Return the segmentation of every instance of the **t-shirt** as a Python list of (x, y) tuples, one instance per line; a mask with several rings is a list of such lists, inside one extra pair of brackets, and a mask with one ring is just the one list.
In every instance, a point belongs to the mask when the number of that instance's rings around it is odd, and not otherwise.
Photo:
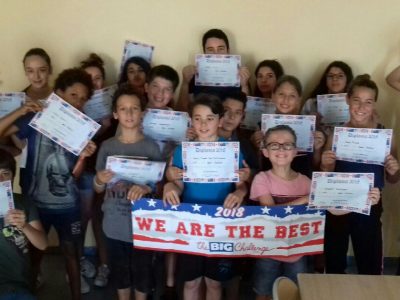
[(225, 87), (205, 86), (196, 86), (195, 83), (195, 78), (193, 77), (190, 82), (189, 85), (189, 94), (193, 94), (195, 96), (201, 93), (203, 93), (215, 95), (219, 97), (219, 98), (223, 98), (227, 93), (231, 94), (236, 92), (240, 92), (241, 91), (241, 87)]
[[(29, 249), (29, 242), (23, 232), (12, 225), (4, 226), (4, 218), (0, 218), (0, 226), (1, 230), (0, 235), (0, 247), (1, 251), (0, 260), (0, 295), (9, 292), (10, 290), (23, 291), (30, 290), (32, 281), (31, 274), (31, 267)], [(21, 194), (14, 194), (14, 198), (15, 208), (22, 210), (25, 212), (28, 223), (33, 221), (38, 220), (38, 213), (33, 203), (22, 198)]]
[[(103, 230), (106, 236), (110, 238), (126, 242), (132, 242), (131, 202), (127, 200), (127, 193), (132, 184), (125, 181), (120, 181), (112, 185), (107, 185), (106, 191), (102, 208), (104, 213), (103, 222)], [(121, 143), (117, 136), (104, 141), (99, 151), (96, 164), (96, 171), (105, 170), (107, 157), (115, 155), (130, 156), (136, 156), (145, 157), (149, 160), (154, 161), (161, 161), (161, 154), (158, 146), (153, 140), (146, 138), (132, 144)]]
[[(291, 180), (285, 180), (273, 174), (271, 170), (268, 171), (260, 172), (255, 177), (251, 186), (250, 195), (250, 199), (257, 201), (257, 198), (261, 196), (270, 195), (276, 205), (284, 205), (289, 202), (297, 199), (301, 197), (306, 196), (310, 193), (311, 180), (306, 176), (299, 173), (295, 179)], [(286, 262), (295, 262), (303, 256), (301, 255), (297, 255), (290, 258), (279, 258), (275, 260)]]
[[(183, 193), (181, 196), (181, 201), (187, 203), (209, 204), (214, 205), (222, 205), (227, 195), (232, 192), (235, 191), (236, 187), (235, 183), (202, 183), (184, 182), (184, 186)], [(182, 145), (180, 144), (175, 150), (173, 156), (173, 166), (183, 169), (182, 152)], [(240, 152), (239, 159), (239, 168), (242, 168), (243, 164), (242, 163), (243, 157)], [(220, 138), (219, 141), (225, 141), (224, 139)]]
[(21, 179), (22, 194), (26, 196), (28, 200), (35, 202), (37, 208), (48, 213), (63, 213), (79, 209), (79, 205), (78, 201), (79, 197), (75, 178), (73, 177), (72, 172), (78, 157), (63, 148), (28, 125), (34, 114), (28, 114), (16, 120), (15, 124), (19, 129), (17, 136), (22, 139), (28, 138), (28, 149), (27, 162), (25, 172), (21, 175), (25, 178)]

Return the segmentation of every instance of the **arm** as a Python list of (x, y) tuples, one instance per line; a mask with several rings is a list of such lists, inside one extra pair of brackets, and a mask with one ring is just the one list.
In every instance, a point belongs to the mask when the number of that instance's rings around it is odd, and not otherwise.
[(189, 88), (190, 82), (195, 74), (197, 68), (193, 65), (189, 65), (185, 67), (184, 67), (182, 71), (182, 76), (183, 80), (181, 85), (180, 90), (178, 101), (175, 106), (175, 109), (179, 111), (188, 111), (189, 109), (189, 104), (191, 101), (191, 96), (189, 93)]
[(250, 85), (249, 87), (250, 72), (248, 68), (244, 66), (241, 66), (239, 70), (240, 83), (241, 87), (241, 91), (247, 95), (250, 95)]
[(390, 183), (395, 183), (399, 181), (400, 177), (400, 168), (399, 163), (397, 157), (397, 152), (396, 147), (393, 147), (390, 154), (385, 158), (385, 162), (384, 167), (385, 168), (386, 180)]
[(97, 146), (96, 145), (93, 141), (89, 141), (89, 142), (82, 151), (79, 156), (78, 160), (75, 165), (73, 169), (72, 174), (75, 178), (79, 178), (85, 168), (86, 163), (85, 162), (85, 158), (90, 156), (93, 155), (96, 150)]
[(172, 182), (168, 182), (164, 187), (163, 193), (163, 197), (164, 203), (167, 203), (171, 205), (179, 205), (180, 203), (180, 197), (182, 194), (184, 186), (182, 181), (176, 181)]
[(223, 206), (226, 208), (230, 209), (238, 207), (242, 204), (243, 200), (246, 195), (248, 190), (245, 182), (238, 182), (240, 183), (236, 183), (236, 190), (233, 192), (227, 195), (227, 197), (225, 198)]
[(114, 173), (110, 170), (102, 170), (97, 172), (95, 178), (94, 176), (93, 186), (96, 193), (101, 193), (105, 191), (105, 187), (108, 182), (110, 182), (114, 175)]
[(398, 66), (386, 77), (386, 81), (388, 85), (395, 89), (395, 90), (400, 91), (400, 66)]
[(314, 143), (313, 162), (313, 170), (318, 170), (320, 166), (321, 162), (321, 158), (324, 144), (325, 144), (326, 140), (324, 133), (321, 131), (315, 131), (314, 134)]
[(331, 134), (328, 138), (324, 148), (321, 158), (320, 170), (324, 172), (332, 172), (335, 170), (336, 158), (336, 154), (331, 150), (332, 146), (332, 141), (333, 137)]

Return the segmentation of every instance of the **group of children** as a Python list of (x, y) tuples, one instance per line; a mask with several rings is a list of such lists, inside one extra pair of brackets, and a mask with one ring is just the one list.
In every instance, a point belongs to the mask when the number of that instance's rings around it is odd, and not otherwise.
[[(311, 96), (302, 107), (302, 86), (296, 77), (284, 74), (282, 66), (275, 60), (262, 60), (255, 70), (256, 82), (253, 94), (249, 85), (250, 73), (244, 66), (239, 71), (241, 87), (216, 88), (195, 86), (193, 79), (196, 69), (194, 65), (183, 68), (179, 98), (174, 106), (174, 95), (179, 83), (178, 73), (171, 66), (161, 65), (153, 67), (141, 57), (131, 57), (124, 65), (112, 103), (112, 116), (100, 120), (102, 127), (96, 136), (77, 157), (27, 125), (35, 113), (43, 110), (43, 101), (53, 92), (80, 111), (94, 92), (104, 87), (105, 71), (101, 58), (92, 53), (78, 68), (68, 69), (59, 74), (52, 89), (49, 84), (52, 67), (50, 58), (44, 50), (36, 48), (28, 51), (23, 60), (25, 72), (30, 84), (24, 91), (27, 99), (24, 105), (0, 119), (0, 132), (4, 149), (0, 153), (0, 181), (13, 180), (16, 172), (14, 155), (27, 151), (26, 164), (20, 168), (21, 196), (14, 196), (16, 210), (10, 210), (2, 220), (1, 249), (5, 248), (8, 254), (0, 259), (0, 299), (35, 299), (30, 293), (31, 286), (40, 276), (40, 259), (47, 244), (45, 236), (53, 226), (57, 232), (66, 264), (66, 270), (72, 299), (77, 299), (90, 288), (83, 277), (96, 277), (94, 284), (101, 287), (107, 285), (109, 274), (119, 299), (130, 299), (133, 287), (135, 299), (145, 299), (160, 287), (165, 294), (176, 285), (175, 278), (183, 283), (183, 299), (221, 299), (225, 287), (229, 299), (237, 299), (240, 274), (237, 260), (178, 254), (167, 254), (132, 248), (131, 202), (149, 195), (162, 199), (170, 205), (184, 203), (212, 204), (233, 208), (246, 204), (271, 206), (308, 204), (311, 171), (366, 172), (375, 174), (374, 188), (368, 194), (372, 207), (370, 216), (334, 210), (327, 212), (325, 234), (324, 265), (326, 273), (345, 273), (348, 244), (351, 236), (359, 274), (382, 274), (381, 192), (386, 179), (393, 184), (400, 179), (399, 165), (394, 148), (383, 166), (337, 160), (332, 149), (332, 130), (316, 125), (313, 153), (297, 152), (295, 132), (284, 124), (264, 132), (239, 130), (245, 115), (247, 96), (254, 95), (275, 103), (276, 114), (298, 115), (303, 114), (317, 114), (315, 95), (346, 93), (350, 115), (345, 127), (362, 128), (384, 128), (378, 121), (376, 110), (378, 91), (376, 84), (365, 74), (354, 79), (351, 69), (345, 62), (333, 61), (326, 69)], [(187, 135), (189, 140), (203, 142), (240, 141), (240, 181), (236, 183), (194, 183), (182, 181), (182, 148), (181, 144), (157, 142), (142, 134), (142, 120), (146, 109), (180, 110), (189, 112), (192, 123)], [(112, 184), (114, 173), (106, 168), (107, 157), (116, 155), (141, 157), (153, 161), (166, 161), (168, 166), (162, 182), (143, 185), (123, 180)], [(307, 271), (307, 260), (301, 256), (288, 259), (257, 259), (254, 268), (253, 289), (259, 299), (271, 299), (273, 281), (282, 274), (296, 280), (297, 273)], [(203, 51), (207, 54), (229, 54), (229, 42), (224, 32), (218, 29), (211, 29), (203, 35)], [(98, 250), (98, 270), (83, 256), (83, 238), (89, 219), (91, 219)], [(11, 236), (21, 235), (25, 241), (21, 247)], [(6, 298), (16, 294), (19, 298)]]

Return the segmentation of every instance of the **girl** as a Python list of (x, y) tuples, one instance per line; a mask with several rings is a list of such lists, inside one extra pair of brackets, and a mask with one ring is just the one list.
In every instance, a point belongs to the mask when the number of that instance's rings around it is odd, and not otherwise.
[(276, 60), (262, 60), (257, 66), (255, 72), (256, 80), (256, 84), (254, 90), (254, 97), (261, 97), (266, 99), (270, 99), (277, 80), (284, 74), (284, 70), (280, 63)]
[(151, 67), (149, 63), (144, 59), (140, 57), (130, 57), (125, 63), (119, 78), (118, 85), (128, 82), (135, 90), (139, 95), (144, 96), (145, 92), (144, 85), (145, 87), (146, 79)]
[[(225, 205), (223, 206), (227, 208), (232, 208), (240, 206), (247, 192), (247, 188), (245, 182), (233, 183), (184, 183), (181, 179), (168, 182), (164, 187), (164, 192), (163, 199), (171, 205), (176, 205), (182, 202)], [(179, 255), (178, 260), (178, 269), (181, 273), (184, 284), (184, 299), (200, 299), (202, 278), (204, 278), (206, 286), (206, 295), (207, 299), (221, 299), (221, 281), (232, 279), (232, 272), (228, 275), (219, 273), (217, 266), (224, 264), (227, 268), (232, 268), (232, 261), (225, 259), (211, 258), (189, 255)], [(197, 136), (196, 140), (200, 142), (213, 142), (223, 140), (218, 138), (218, 131), (224, 111), (222, 104), (218, 97), (212, 95), (200, 94), (196, 99), (191, 110), (192, 125)], [(172, 165), (182, 169), (182, 148), (180, 144), (175, 150), (173, 156)], [(215, 195), (223, 196), (216, 199)]]
[[(361, 274), (382, 274), (382, 231), (381, 226), (382, 200), (377, 205), (373, 205), (369, 216), (356, 213), (352, 213), (342, 216), (335, 216), (327, 212), (326, 218), (325, 237), (325, 247), (326, 273), (345, 273), (346, 265), (346, 261), (349, 239), (351, 236), (358, 272)], [(349, 104), (350, 116), (350, 121), (344, 126), (354, 128), (383, 128), (383, 126), (377, 122), (373, 116), (378, 95), (378, 89), (376, 84), (369, 77), (369, 75), (362, 75), (357, 77), (350, 85), (347, 96), (347, 103)], [(331, 151), (332, 143), (332, 134), (329, 138), (322, 156), (321, 167), (321, 171), (354, 172), (366, 172), (375, 174), (375, 182), (374, 186), (382, 190), (385, 178), (391, 183), (397, 182), (400, 178), (399, 165), (396, 155), (396, 151), (392, 149), (391, 154), (386, 157), (384, 166), (363, 163), (359, 163), (336, 160), (335, 152)]]

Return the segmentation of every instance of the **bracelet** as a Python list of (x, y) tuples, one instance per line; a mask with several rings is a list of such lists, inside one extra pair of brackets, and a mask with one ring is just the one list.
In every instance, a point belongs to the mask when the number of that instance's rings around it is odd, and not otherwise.
[(96, 179), (97, 177), (95, 176), (93, 180), (94, 186), (99, 189), (104, 189), (105, 185), (104, 183), (98, 183)]

